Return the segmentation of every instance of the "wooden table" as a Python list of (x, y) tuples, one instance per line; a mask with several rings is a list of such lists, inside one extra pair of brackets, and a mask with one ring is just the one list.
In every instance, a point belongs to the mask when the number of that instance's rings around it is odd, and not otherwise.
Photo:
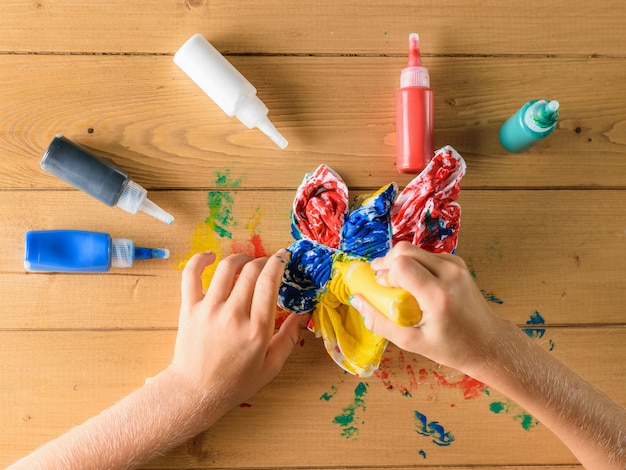
[[(410, 1), (149, 0), (135, 1), (16, 0), (3, 3), (0, 18), (0, 299), (0, 464), (6, 465), (118, 400), (170, 362), (176, 332), (181, 268), (193, 252), (213, 248), (222, 257), (234, 252), (268, 253), (290, 243), (290, 206), (302, 176), (324, 162), (340, 173), (355, 194), (396, 180), (402, 188), (412, 177), (395, 172), (394, 94), (406, 59), (408, 34), (417, 30), (435, 94), (436, 146), (453, 145), (469, 164), (460, 201), (463, 211), (458, 253), (465, 259), (496, 312), (526, 329), (540, 344), (621, 403), (626, 403), (626, 89), (626, 9), (623, 0), (494, 2)], [(324, 352), (321, 341), (307, 334), (276, 380), (205, 433), (145, 468), (478, 468), (483, 469), (580, 468), (565, 446), (517, 405), (495, 391), (473, 384), (457, 372), (389, 347), (378, 375), (364, 380), (344, 374)], [(26, 230), (61, 228), (102, 231), (146, 245), (170, 248), (171, 260), (138, 263), (132, 268), (99, 275), (27, 274), (22, 266)], [(127, 170), (176, 221), (169, 227), (147, 216), (109, 208), (39, 169), (39, 159), (53, 136), (59, 132)], [(257, 87), (274, 123), (290, 142), (282, 152), (258, 130), (247, 130), (235, 118), (228, 118), (172, 63), (173, 54), (192, 34), (202, 32)], [(507, 154), (496, 137), (501, 123), (529, 99), (559, 99), (562, 113), (556, 131), (525, 154)], [(453, 439), (443, 446), (439, 435), (425, 436), (419, 417), (438, 422)]]

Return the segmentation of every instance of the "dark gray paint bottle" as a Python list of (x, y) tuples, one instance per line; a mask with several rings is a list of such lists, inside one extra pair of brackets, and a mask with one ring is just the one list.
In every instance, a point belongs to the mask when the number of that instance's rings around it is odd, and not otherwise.
[(173, 223), (173, 217), (148, 199), (146, 190), (132, 180), (129, 174), (114, 165), (95, 155), (61, 135), (56, 135), (49, 145), (41, 160), (41, 167), (46, 171), (88, 194), (109, 206), (117, 206), (133, 214), (140, 210), (168, 224)]

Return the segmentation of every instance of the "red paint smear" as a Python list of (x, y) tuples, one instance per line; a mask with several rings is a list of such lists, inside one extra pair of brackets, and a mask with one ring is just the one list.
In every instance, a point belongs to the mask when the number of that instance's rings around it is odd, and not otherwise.
[(272, 254), (267, 251), (263, 245), (260, 234), (254, 234), (247, 243), (241, 243), (234, 240), (232, 242), (232, 253), (240, 253), (247, 254), (255, 258), (264, 257), (270, 257)]
[(434, 376), (440, 384), (448, 388), (456, 388), (461, 389), (466, 400), (477, 398), (482, 395), (482, 394), (487, 387), (481, 382), (477, 381), (477, 380), (465, 375), (461, 380), (451, 383), (443, 376), (434, 371), (432, 371)]
[(410, 382), (409, 387), (413, 389), (417, 389), (418, 385), (417, 379), (414, 371), (412, 366), (410, 364), (406, 366), (407, 375), (409, 376), (409, 380)]
[(253, 247), (253, 254), (252, 254), (255, 258), (262, 257), (270, 257), (271, 253), (268, 252), (263, 245), (260, 234), (256, 234), (251, 237), (250, 241)]
[(251, 404), (247, 403), (243, 402), (245, 403), (240, 403), (239, 406), (241, 408), (251, 408), (252, 406)]
[(305, 340), (303, 339), (301, 339), (299, 343), (300, 346), (303, 347), (305, 343)]

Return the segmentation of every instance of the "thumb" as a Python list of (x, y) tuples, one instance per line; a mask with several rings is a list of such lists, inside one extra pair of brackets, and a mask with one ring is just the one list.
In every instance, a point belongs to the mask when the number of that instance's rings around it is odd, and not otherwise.
[(295, 314), (291, 313), (281, 325), (278, 332), (272, 337), (267, 351), (263, 368), (262, 374), (265, 384), (272, 379), (279, 373), (284, 363), (292, 352), (295, 346), (300, 340), (301, 332), (306, 326), (310, 318), (310, 314)]
[(421, 330), (416, 327), (408, 327), (400, 326), (396, 324), (368, 302), (362, 295), (356, 294), (349, 298), (349, 304), (360, 313), (363, 319), (366, 328), (374, 333), (379, 335), (390, 341), (399, 347), (405, 350), (409, 350), (413, 348), (415, 342), (421, 334)]

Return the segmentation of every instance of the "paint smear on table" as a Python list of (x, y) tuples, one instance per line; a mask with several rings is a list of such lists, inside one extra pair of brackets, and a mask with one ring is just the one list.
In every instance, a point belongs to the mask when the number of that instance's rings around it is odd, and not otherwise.
[(438, 365), (434, 362), (428, 367), (423, 367), (423, 360), (412, 354), (408, 360), (406, 354), (398, 348), (389, 347), (385, 352), (379, 368), (374, 375), (381, 380), (386, 388), (391, 391), (396, 391), (410, 399), (418, 389), (426, 387), (433, 389), (438, 385), (447, 388), (459, 390), (465, 400), (475, 399), (481, 396), (487, 387), (482, 383), (457, 371), (451, 370), (447, 373), (442, 373)]
[[(332, 422), (341, 427), (341, 435), (348, 439), (356, 439), (359, 432), (359, 426), (365, 424), (365, 421), (361, 418), (359, 412), (366, 411), (365, 397), (369, 385), (365, 382), (359, 382), (354, 390), (354, 395), (351, 403), (343, 409), (341, 414), (339, 414), (333, 418)], [(330, 400), (334, 395), (326, 397), (324, 394), (321, 399)]]
[(550, 338), (544, 338), (546, 331), (546, 329), (542, 326), (545, 325), (545, 321), (541, 314), (536, 310), (530, 315), (529, 320), (526, 321), (526, 325), (532, 326), (532, 328), (524, 328), (523, 330), (525, 334), (534, 339), (543, 340), (540, 342), (547, 342), (549, 352), (554, 349), (555, 345), (554, 341)]
[(416, 410), (414, 412), (415, 432), (423, 436), (432, 438), (433, 443), (439, 446), (449, 446), (455, 439), (451, 432), (445, 430), (443, 426), (437, 421), (429, 421), (425, 415)]
[(190, 247), (185, 256), (177, 265), (182, 270), (193, 254), (210, 250), (216, 253), (217, 257), (216, 262), (205, 270), (202, 276), (203, 289), (207, 289), (219, 261), (229, 254), (236, 253), (245, 253), (255, 257), (270, 256), (269, 252), (265, 247), (258, 229), (263, 217), (263, 210), (258, 206), (251, 215), (245, 226), (248, 233), (248, 240), (237, 240), (234, 236), (234, 230), (239, 224), (234, 215), (235, 199), (237, 192), (232, 189), (241, 186), (243, 177), (234, 178), (229, 168), (223, 172), (216, 172), (214, 184), (219, 188), (228, 188), (228, 190), (221, 191), (208, 191), (206, 198), (206, 205), (209, 213), (196, 226), (190, 238)]
[[(501, 305), (505, 302), (497, 296), (492, 292), (488, 291), (484, 289), (480, 289), (481, 292), (484, 298), (490, 302)], [(467, 263), (468, 269), (473, 278), (477, 281), (478, 277), (474, 267), (472, 258), (468, 258)]]
[[(492, 413), (497, 414), (509, 415), (516, 421), (517, 421), (524, 430), (528, 431), (540, 424), (533, 416), (527, 413), (524, 409), (508, 398), (504, 398), (503, 400), (493, 401), (490, 403), (489, 408)], [(489, 396), (490, 396), (490, 393), (485, 393)]]

